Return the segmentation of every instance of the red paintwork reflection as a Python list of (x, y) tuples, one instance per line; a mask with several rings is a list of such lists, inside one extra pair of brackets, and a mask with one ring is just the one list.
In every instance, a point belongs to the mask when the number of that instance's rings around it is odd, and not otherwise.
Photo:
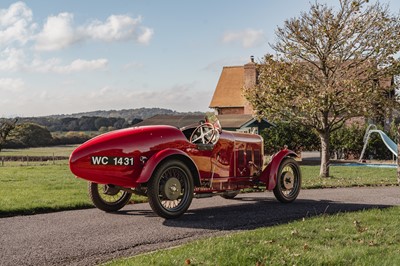
[[(126, 187), (137, 187), (136, 181), (140, 175), (143, 165), (140, 160), (141, 156), (149, 158), (158, 151), (167, 147), (169, 148), (184, 149), (190, 144), (180, 130), (176, 128), (167, 126), (158, 126), (156, 127), (141, 127), (125, 129), (111, 132), (94, 138), (86, 142), (77, 148), (70, 156), (70, 170), (77, 176), (93, 182), (105, 184), (113, 184)], [(134, 166), (128, 166), (92, 165), (91, 160), (91, 156), (103, 156), (130, 157), (134, 157)]]
[[(109, 184), (125, 187), (133, 188), (148, 181), (157, 165), (165, 159), (174, 156), (186, 157), (192, 172), (197, 181), (196, 193), (211, 191), (220, 191), (228, 189), (238, 189), (251, 186), (254, 180), (259, 180), (260, 173), (264, 183), (271, 185), (270, 178), (274, 176), (271, 170), (275, 172), (275, 168), (269, 168), (268, 173), (261, 173), (263, 162), (263, 141), (261, 137), (256, 135), (233, 132), (222, 131), (218, 142), (214, 145), (198, 145), (190, 143), (188, 139), (191, 133), (190, 128), (182, 132), (180, 129), (170, 126), (149, 126), (145, 127), (137, 127), (115, 131), (93, 138), (80, 146), (70, 155), (70, 169), (76, 176), (96, 183)], [(92, 156), (100, 157), (104, 156), (120, 158), (133, 158), (134, 165), (92, 165)], [(279, 165), (282, 158), (278, 156), (274, 164)]]

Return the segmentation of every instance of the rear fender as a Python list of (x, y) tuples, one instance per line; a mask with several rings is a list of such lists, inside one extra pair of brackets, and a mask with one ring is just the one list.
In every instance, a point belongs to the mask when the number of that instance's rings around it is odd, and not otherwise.
[(267, 190), (272, 190), (275, 188), (277, 180), (277, 176), (279, 169), (279, 167), (281, 163), (285, 157), (298, 157), (296, 153), (292, 151), (287, 149), (284, 149), (273, 155), (271, 161), (267, 166), (265, 170), (261, 173), (260, 177), (260, 181), (266, 184), (267, 188)]
[(160, 151), (152, 156), (145, 164), (141, 172), (140, 176), (136, 182), (139, 183), (144, 183), (148, 182), (156, 168), (157, 168), (159, 164), (168, 159), (178, 159), (184, 162), (188, 167), (192, 173), (193, 179), (195, 186), (200, 186), (200, 181), (199, 177), (200, 177), (198, 170), (195, 164), (191, 158), (187, 154), (180, 150), (170, 148), (172, 149), (165, 149)]

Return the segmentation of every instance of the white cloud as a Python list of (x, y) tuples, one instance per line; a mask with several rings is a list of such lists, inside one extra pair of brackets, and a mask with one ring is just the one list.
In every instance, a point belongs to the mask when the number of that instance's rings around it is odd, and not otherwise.
[(6, 48), (6, 49), (0, 52), (0, 71), (9, 71), (14, 72), (19, 70), (22, 69), (25, 61), (25, 56), (24, 51), (20, 49), (10, 48)]
[(73, 22), (74, 17), (73, 14), (67, 13), (60, 13), (59, 15), (50, 17), (47, 20), (41, 32), (37, 35), (35, 49), (41, 51), (50, 51), (59, 50), (70, 46), (75, 43), (89, 40), (93, 40), (109, 42), (124, 41), (134, 40), (135, 41), (142, 44), (148, 44), (152, 37), (154, 32), (151, 28), (141, 26), (142, 21), (141, 17), (135, 18), (125, 15), (112, 15), (107, 18), (105, 22), (94, 20), (83, 26), (74, 27)]
[(86, 107), (93, 110), (100, 109), (119, 109), (130, 108), (149, 107), (153, 107), (168, 108), (176, 110), (201, 110), (208, 105), (212, 91), (198, 91), (194, 89), (195, 83), (190, 84), (178, 84), (168, 88), (157, 90), (142, 90), (124, 89), (107, 86), (97, 90), (86, 92), (82, 95), (72, 95), (69, 100), (73, 102), (72, 106), (78, 106), (82, 105), (84, 100)]
[(21, 2), (16, 2), (7, 9), (0, 9), (0, 44), (5, 44), (13, 42), (17, 42), (21, 44), (25, 44), (28, 40), (32, 38), (34, 31), (36, 27), (36, 24), (32, 23), (32, 13), (31, 9), (27, 7), (25, 3)]
[(149, 43), (151, 39), (154, 34), (154, 30), (150, 28), (142, 27), (142, 33), (140, 34), (139, 35), (137, 39), (139, 43), (144, 44), (149, 44)]
[(29, 68), (31, 72), (50, 73), (67, 74), (75, 72), (90, 71), (97, 70), (101, 70), (106, 68), (109, 60), (101, 58), (102, 59), (89, 60), (77, 59), (66, 65), (62, 65), (59, 59), (53, 58), (45, 61), (38, 60), (38, 59), (34, 60)]
[(17, 92), (22, 91), (24, 87), (24, 82), (20, 79), (4, 78), (0, 78), (0, 91)]
[(147, 43), (150, 39), (153, 33), (152, 29), (147, 28), (143, 27), (139, 27), (142, 21), (142, 17), (133, 18), (129, 16), (125, 15), (110, 15), (104, 23), (97, 20), (92, 22), (88, 25), (80, 28), (81, 33), (89, 38), (97, 40), (112, 42), (113, 41), (124, 41), (134, 39), (140, 43)]
[(52, 16), (48, 17), (46, 22), (43, 27), (43, 30), (37, 35), (36, 40), (36, 44), (35, 48), (38, 50), (47, 51), (59, 50), (69, 46), (74, 43), (78, 41), (80, 38), (76, 33), (72, 25), (73, 21), (73, 14), (67, 13), (61, 13), (56, 16)]
[(76, 59), (68, 65), (60, 67), (57, 70), (58, 73), (67, 73), (85, 71), (90, 71), (104, 69), (107, 67), (108, 61), (109, 60), (105, 59), (101, 58), (102, 59), (88, 60)]
[(110, 42), (124, 41), (128, 41), (132, 40), (141, 44), (148, 44), (154, 34), (154, 30), (142, 25), (142, 17), (139, 16), (135, 18), (128, 15), (110, 15), (105, 21), (95, 20), (88, 21), (85, 25), (75, 26), (73, 13), (64, 12), (54, 16), (48, 16), (41, 30), (38, 33), (38, 25), (33, 22), (33, 12), (24, 2), (17, 2), (12, 4), (6, 9), (0, 9), (0, 47), (13, 42), (24, 46), (30, 39), (35, 41), (34, 48), (38, 51), (54, 51), (64, 49), (76, 43), (90, 40)]
[(227, 43), (234, 43), (238, 42), (245, 48), (250, 48), (258, 45), (261, 44), (264, 38), (264, 34), (263, 30), (245, 29), (246, 30), (238, 31), (234, 31), (226, 32), (223, 36), (222, 42)]
[(45, 60), (45, 61), (37, 57), (33, 60), (26, 57), (24, 52), (22, 49), (8, 48), (0, 52), (0, 71), (9, 72), (13, 72), (24, 71), (34, 73), (53, 73), (66, 74), (76, 72), (88, 71), (101, 70), (106, 68), (108, 64), (108, 60), (103, 58), (91, 60), (77, 59), (67, 64), (63, 64), (62, 60), (58, 58), (53, 58)]
[[(20, 116), (33, 116), (67, 113), (75, 113), (83, 111), (138, 108), (143, 107), (153, 107), (166, 108), (181, 111), (193, 111), (197, 110), (202, 111), (206, 110), (212, 95), (212, 90), (201, 91), (194, 88), (196, 84), (192, 83), (190, 84), (180, 84), (157, 91), (126, 89), (106, 86), (95, 89), (95, 88), (88, 89), (86, 86), (78, 91), (71, 90), (71, 86), (64, 86), (60, 83), (60, 87), (56, 90), (48, 84), (43, 84), (43, 88), (36, 90), (27, 90), (22, 93), (17, 93), (12, 97), (0, 97), (0, 102), (2, 109), (6, 109), (9, 114), (17, 114)], [(82, 84), (77, 84), (77, 87), (82, 86)]]

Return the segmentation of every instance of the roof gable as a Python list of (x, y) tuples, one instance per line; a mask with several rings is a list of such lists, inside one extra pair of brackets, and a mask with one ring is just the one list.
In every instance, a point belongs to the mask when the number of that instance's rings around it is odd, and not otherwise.
[(234, 66), (232, 67), (223, 67), (223, 69), (212, 99), (210, 104), (210, 108), (225, 107), (242, 107), (245, 105), (246, 101), (243, 95), (242, 90), (244, 86), (244, 66)]

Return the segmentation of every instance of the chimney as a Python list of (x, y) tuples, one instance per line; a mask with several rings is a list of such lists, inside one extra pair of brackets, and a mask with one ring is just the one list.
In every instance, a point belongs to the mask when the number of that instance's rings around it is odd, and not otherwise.
[[(256, 85), (257, 77), (256, 64), (254, 61), (254, 56), (251, 56), (250, 58), (250, 62), (244, 65), (244, 87), (246, 88), (250, 88)], [(245, 103), (244, 110), (244, 114), (252, 114), (253, 112), (253, 110), (249, 102), (247, 100)]]
[(256, 64), (254, 61), (254, 56), (251, 56), (250, 58), (250, 62), (244, 65), (244, 87), (247, 88), (253, 87), (256, 83), (257, 74), (256, 71)]

